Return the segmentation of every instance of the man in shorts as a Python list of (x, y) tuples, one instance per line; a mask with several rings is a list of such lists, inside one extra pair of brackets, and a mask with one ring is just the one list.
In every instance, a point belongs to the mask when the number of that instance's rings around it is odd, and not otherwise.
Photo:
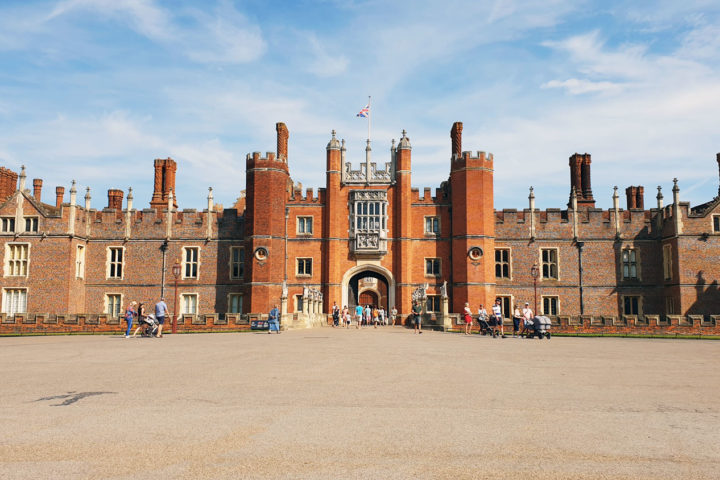
[(355, 311), (356, 329), (360, 329), (362, 322), (363, 313), (363, 309), (362, 305), (357, 305), (355, 309)]
[(505, 338), (504, 332), (503, 319), (501, 304), (501, 300), (498, 298), (492, 308), (493, 314), (490, 322), (490, 326), (493, 327), (493, 338), (497, 337), (498, 333), (497, 327), (500, 326), (500, 334), (502, 338)]
[(529, 306), (529, 302), (525, 302), (525, 306), (522, 311), (523, 321), (523, 329), (521, 333), (521, 336), (525, 335), (529, 329), (532, 325), (533, 317), (534, 319), (534, 314), (532, 310)]
[(414, 327), (414, 333), (422, 334), (422, 325), (421, 327), (422, 316), (421, 318), (422, 308), (420, 302), (414, 302), (412, 308)]
[(158, 328), (157, 332), (156, 337), (161, 338), (162, 334), (163, 327), (166, 316), (169, 315), (168, 308), (165, 302), (165, 298), (163, 296), (155, 306), (155, 316), (158, 323)]

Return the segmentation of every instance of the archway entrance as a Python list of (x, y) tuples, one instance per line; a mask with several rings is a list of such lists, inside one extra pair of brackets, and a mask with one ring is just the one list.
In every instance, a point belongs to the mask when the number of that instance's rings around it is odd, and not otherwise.
[(343, 305), (347, 305), (351, 309), (359, 304), (366, 305), (382, 306), (385, 310), (389, 310), (395, 305), (395, 284), (391, 273), (384, 268), (376, 265), (362, 265), (351, 269), (344, 275), (342, 284), (343, 290)]

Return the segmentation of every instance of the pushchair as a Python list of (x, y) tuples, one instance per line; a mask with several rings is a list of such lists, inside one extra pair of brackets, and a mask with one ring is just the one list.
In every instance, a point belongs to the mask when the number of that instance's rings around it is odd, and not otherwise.
[(489, 334), (494, 336), (494, 332), (492, 327), (489, 325), (487, 317), (478, 316), (477, 320), (480, 327), (480, 333), (483, 335), (487, 335)]
[(527, 334), (527, 338), (532, 338), (536, 337), (539, 339), (545, 338), (550, 339), (551, 320), (545, 316), (536, 316), (530, 321), (526, 323), (525, 327), (528, 331)]
[(140, 324), (144, 326), (140, 336), (149, 337), (155, 336), (158, 329), (159, 324), (154, 314), (149, 314), (140, 320)]

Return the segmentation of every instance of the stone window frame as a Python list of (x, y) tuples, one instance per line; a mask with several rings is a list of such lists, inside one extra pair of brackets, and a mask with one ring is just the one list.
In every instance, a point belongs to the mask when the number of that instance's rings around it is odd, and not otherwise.
[[(125, 252), (125, 246), (118, 246), (110, 245), (106, 247), (106, 279), (124, 280), (125, 268), (124, 269), (126, 257)], [(111, 267), (113, 264), (116, 265), (119, 263), (120, 269), (120, 275), (111, 276)], [(120, 250), (122, 259), (118, 262), (117, 260), (113, 261), (112, 258), (112, 251), (116, 250)]]
[[(495, 278), (501, 278), (503, 279), (512, 280), (512, 251), (511, 247), (500, 247), (495, 249), (495, 256), (494, 260), (495, 264)], [(497, 270), (498, 266), (501, 266), (506, 263), (507, 264), (508, 276), (497, 276)], [(507, 261), (505, 262), (497, 260), (497, 253), (500, 251), (507, 251)]]
[(4, 216), (0, 218), (0, 233), (14, 233), (16, 230), (15, 220), (16, 220), (14, 216)]
[[(622, 294), (621, 297), (621, 316), (635, 316), (640, 317), (643, 313), (643, 296), (638, 294)], [(634, 312), (626, 312), (626, 299), (631, 298), (637, 298), (637, 312), (633, 313)]]
[[(228, 262), (229, 272), (229, 278), (233, 280), (244, 279), (245, 250), (244, 246), (230, 246), (230, 253)], [(234, 251), (240, 251), (241, 252), (238, 263), (234, 260)], [(236, 263), (240, 265), (240, 273), (236, 276), (234, 273)]]
[(720, 233), (720, 214), (715, 214), (711, 215), (711, 231), (716, 234)]
[[(312, 236), (314, 233), (314, 215), (298, 215), (296, 218), (296, 234), (299, 236)], [(310, 228), (308, 232), (308, 224)], [(301, 230), (301, 225), (304, 227)]]
[(678, 309), (676, 308), (677, 304), (676, 300), (674, 296), (670, 295), (671, 296), (665, 296), (665, 307), (666, 315), (678, 315), (677, 311)]
[(664, 281), (672, 281), (673, 277), (673, 273), (672, 268), (673, 268), (672, 249), (672, 245), (669, 243), (664, 243), (662, 249), (663, 275)]
[[(621, 248), (620, 253), (620, 276), (623, 281), (642, 281), (641, 272), (641, 263), (639, 259), (640, 255), (639, 250), (633, 245), (626, 245)], [(626, 263), (624, 257), (625, 252), (633, 252), (635, 257), (635, 276), (625, 276), (625, 265)], [(628, 266), (632, 266), (632, 262), (628, 262)]]
[[(243, 304), (244, 294), (242, 293), (235, 292), (231, 293), (227, 293), (227, 308), (228, 312), (226, 313), (232, 313), (243, 314), (242, 308)], [(239, 298), (239, 311), (235, 312), (233, 312), (231, 308), (232, 306), (232, 298), (234, 297)]]
[[(539, 281), (558, 281), (561, 279), (560, 272), (560, 254), (559, 256), (560, 251), (559, 247), (540, 247), (539, 252), (538, 263), (540, 270)], [(554, 262), (556, 273), (556, 277), (545, 277), (544, 270), (545, 264), (543, 260), (543, 251), (555, 251), (555, 262)]]
[[(182, 254), (181, 277), (183, 279), (200, 280), (201, 254), (201, 246), (191, 246), (182, 246)], [(193, 251), (191, 250), (196, 250), (196, 257), (194, 261), (188, 261), (188, 252)], [(195, 265), (195, 275), (186, 275), (188, 267), (192, 267), (192, 265)]]
[[(540, 308), (542, 315), (547, 316), (557, 316), (561, 310), (560, 309), (560, 295), (540, 295)], [(549, 313), (545, 312), (545, 301), (546, 299), (550, 300), (554, 299), (555, 307), (555, 313)]]
[[(441, 230), (441, 225), (440, 216), (436, 215), (425, 215), (423, 218), (423, 227), (424, 235), (429, 236), (440, 236)], [(428, 220), (434, 220), (434, 226), (436, 226), (436, 231), (428, 230)]]
[[(103, 307), (103, 311), (107, 314), (114, 318), (116, 317), (120, 317), (124, 315), (123, 307), (124, 303), (124, 295), (119, 292), (105, 292), (103, 298), (104, 303)], [(110, 300), (109, 302), (111, 296), (115, 297), (119, 297), (119, 301), (118, 305), (117, 314), (113, 317), (113, 312), (110, 311)]]
[[(295, 267), (296, 277), (312, 278), (313, 273), (313, 257), (296, 257)], [(302, 273), (301, 271), (301, 262), (304, 266)], [(309, 264), (309, 273), (307, 273), (308, 267)]]
[[(27, 309), (28, 287), (3, 287), (2, 292), (2, 312), (8, 315), (14, 315), (17, 313), (27, 313)], [(9, 312), (7, 303), (8, 299), (8, 293), (12, 291), (13, 292), (24, 292), (25, 311)]]
[[(437, 294), (427, 294), (426, 297), (426, 312), (431, 313), (441, 313), (442, 309), (442, 302), (441, 295)], [(436, 303), (438, 309), (431, 309), (430, 303)], [(432, 298), (432, 302), (431, 301)]]
[[(76, 245), (75, 267), (75, 278), (83, 279), (85, 275), (86, 245)], [(79, 253), (82, 252), (82, 254)]]
[[(386, 234), (388, 230), (388, 214), (389, 204), (386, 190), (354, 190), (350, 192), (350, 230), (351, 234), (368, 232), (375, 233)], [(380, 207), (380, 212), (369, 213), (371, 203), (375, 207)], [(367, 207), (368, 212), (357, 212), (362, 204)], [(374, 225), (371, 229), (370, 222), (372, 218), (376, 219), (379, 224)], [(363, 228), (359, 223), (366, 223)], [(366, 219), (366, 222), (360, 222), (361, 219)]]
[(303, 295), (301, 294), (294, 294), (293, 297), (294, 307), (294, 311), (295, 313), (302, 312), (303, 306)]
[[(15, 277), (19, 278), (23, 277), (28, 278), (29, 276), (31, 252), (31, 244), (27, 242), (11, 242), (5, 244), (4, 277)], [(12, 253), (16, 250), (11, 247), (26, 247), (25, 254), (25, 258), (13, 258)], [(10, 262), (19, 262), (20, 268), (24, 268), (24, 274), (10, 274), (14, 269)]]
[[(199, 293), (195, 292), (184, 292), (179, 294), (179, 303), (180, 315), (199, 315), (199, 307), (200, 297)], [(195, 297), (195, 312), (187, 312), (185, 308), (186, 298), (190, 297)]]
[[(436, 278), (442, 276), (442, 259), (439, 257), (424, 257), (424, 273), (425, 277), (431, 277)], [(428, 271), (428, 265), (433, 265), (432, 271)], [(428, 262), (432, 260), (432, 263)], [(437, 271), (435, 274), (435, 269)], [(434, 266), (437, 265), (437, 268)]]
[[(35, 233), (39, 231), (39, 216), (24, 216), (24, 232), (30, 232)], [(29, 229), (28, 226), (28, 222), (30, 222)]]

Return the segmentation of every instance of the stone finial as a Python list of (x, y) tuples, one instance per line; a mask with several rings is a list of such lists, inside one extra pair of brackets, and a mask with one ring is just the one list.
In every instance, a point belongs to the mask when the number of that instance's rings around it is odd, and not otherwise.
[(346, 142), (344, 138), (341, 141), (341, 149), (342, 151), (346, 151)]
[(675, 193), (679, 192), (678, 180), (677, 178), (673, 178), (673, 189), (672, 189), (674, 193)]
[(26, 169), (25, 165), (21, 165), (21, 171), (19, 177), (19, 189), (21, 192), (25, 190), (26, 178)]
[(462, 122), (455, 122), (452, 127), (450, 133), (452, 150), (452, 154), (453, 158), (459, 157), (462, 152), (462, 134), (463, 126)]
[(662, 188), (663, 187), (659, 186), (657, 188), (658, 192), (656, 197), (657, 201), (657, 206), (658, 210), (662, 210), (663, 206), (663, 201)]
[(336, 131), (333, 129), (331, 132), (331, 139), (327, 145), (327, 150), (334, 149), (340, 149), (340, 143), (338, 139), (336, 137)]
[(398, 144), (398, 149), (411, 149), (410, 139), (407, 137), (406, 133), (407, 133), (405, 129), (403, 129), (402, 132), (402, 136)]
[(86, 193), (84, 198), (85, 200), (85, 209), (88, 210), (90, 209), (91, 201), (90, 187), (86, 187)]
[(396, 142), (394, 138), (393, 138), (391, 142), (391, 151), (394, 151), (396, 147), (395, 144)]
[(276, 123), (277, 141), (277, 158), (281, 160), (287, 161), (288, 155), (288, 146), (289, 132), (286, 126), (283, 122)]
[(534, 192), (534, 188), (535, 187), (531, 186), (529, 188), (529, 194), (528, 198), (530, 199), (534, 199), (535, 197)]

